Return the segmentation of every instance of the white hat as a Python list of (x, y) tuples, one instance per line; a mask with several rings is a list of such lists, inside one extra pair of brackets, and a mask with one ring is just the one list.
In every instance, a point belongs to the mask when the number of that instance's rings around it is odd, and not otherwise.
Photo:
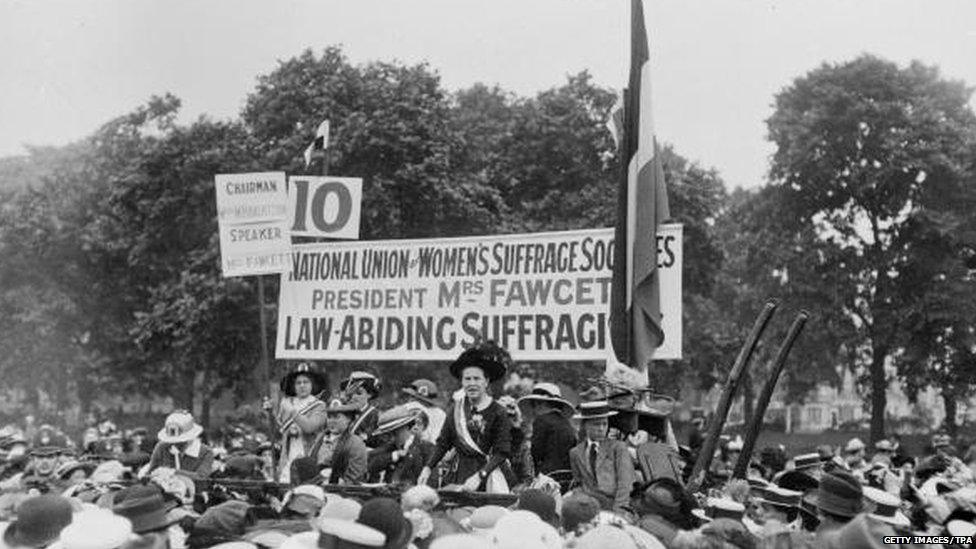
[(493, 544), (497, 549), (528, 549), (532, 548), (541, 549), (562, 549), (563, 541), (557, 530), (552, 526), (541, 520), (538, 515), (529, 511), (521, 510), (514, 510), (499, 519), (492, 530), (491, 537)]
[(961, 537), (971, 537), (976, 536), (976, 524), (961, 520), (951, 520), (946, 525), (946, 529), (950, 536)]
[(865, 445), (859, 438), (855, 437), (848, 441), (845, 447), (845, 452), (855, 452), (860, 450), (864, 450), (866, 447)]
[(318, 549), (319, 531), (307, 531), (296, 534), (290, 536), (281, 543), (278, 549)]
[(116, 549), (134, 537), (131, 523), (127, 518), (117, 515), (106, 509), (97, 508), (83, 511), (74, 515), (72, 522), (61, 531), (60, 538), (60, 545), (65, 549)]
[(356, 522), (338, 519), (321, 519), (317, 521), (316, 526), (322, 535), (329, 535), (334, 536), (346, 541), (369, 547), (382, 547), (386, 542), (386, 535), (379, 531), (369, 526)]
[(193, 417), (189, 412), (183, 411), (172, 412), (166, 419), (163, 428), (159, 431), (157, 437), (159, 441), (166, 443), (173, 443), (188, 442), (194, 440), (202, 434), (204, 428), (195, 422)]
[(900, 510), (902, 502), (901, 498), (883, 490), (869, 486), (862, 486), (863, 497), (874, 504), (875, 511), (869, 514), (872, 517), (892, 525), (907, 528), (911, 525), (910, 521)]
[(539, 382), (534, 385), (530, 394), (518, 399), (518, 405), (534, 402), (546, 402), (551, 403), (561, 408), (564, 413), (572, 413), (573, 407), (571, 403), (562, 397), (560, 387), (554, 383), (544, 382)]
[(727, 450), (732, 451), (737, 451), (741, 452), (744, 446), (744, 442), (741, 436), (737, 435), (734, 439), (729, 442), (727, 446)]

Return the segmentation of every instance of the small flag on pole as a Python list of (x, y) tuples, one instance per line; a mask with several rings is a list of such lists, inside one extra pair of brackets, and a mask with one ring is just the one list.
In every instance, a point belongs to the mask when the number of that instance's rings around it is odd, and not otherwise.
[(318, 127), (315, 138), (312, 143), (308, 146), (304, 152), (305, 164), (307, 168), (311, 163), (312, 158), (314, 151), (328, 149), (330, 127), (329, 120), (325, 120)]
[[(630, 79), (623, 103), (621, 161), (624, 171), (620, 180), (615, 254), (611, 304), (611, 333), (612, 345), (620, 362), (640, 371), (646, 371), (657, 347), (663, 343), (664, 335), (661, 325), (660, 294), (660, 280), (657, 272), (656, 243), (657, 226), (670, 217), (662, 165), (651, 118), (650, 68), (647, 38), (641, 0), (632, 0), (631, 57)], [(611, 127), (616, 126), (619, 109), (613, 109)]]

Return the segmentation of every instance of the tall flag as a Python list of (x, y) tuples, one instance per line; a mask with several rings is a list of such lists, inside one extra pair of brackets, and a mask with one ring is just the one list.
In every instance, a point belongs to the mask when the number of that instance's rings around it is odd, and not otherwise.
[(329, 120), (324, 120), (319, 126), (316, 132), (316, 135), (312, 143), (305, 149), (304, 154), (305, 164), (307, 168), (310, 165), (314, 151), (328, 149), (330, 127)]
[(628, 89), (624, 92), (622, 135), (620, 150), (621, 174), (618, 192), (617, 223), (615, 229), (615, 250), (611, 305), (611, 342), (618, 361), (642, 371), (648, 367), (656, 349), (663, 343), (664, 335), (661, 325), (660, 282), (657, 271), (656, 252), (657, 226), (670, 217), (664, 175), (651, 117), (651, 83), (647, 36), (644, 21), (642, 0), (632, 0), (631, 63)]

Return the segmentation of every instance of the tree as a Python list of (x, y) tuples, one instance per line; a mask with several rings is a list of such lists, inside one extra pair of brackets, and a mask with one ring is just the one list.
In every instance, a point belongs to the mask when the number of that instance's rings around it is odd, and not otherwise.
[(777, 146), (771, 165), (771, 178), (780, 195), (781, 215), (793, 222), (794, 232), (812, 228), (817, 236), (817, 268), (836, 273), (836, 291), (844, 307), (839, 311), (819, 311), (828, 314), (838, 313), (853, 318), (859, 336), (850, 349), (858, 363), (867, 367), (872, 405), (871, 437), (876, 440), (883, 436), (887, 386), (886, 367), (901, 346), (899, 336), (905, 325), (904, 309), (913, 305), (917, 292), (900, 275), (916, 261), (915, 244), (930, 211), (941, 211), (940, 194), (962, 185), (974, 142), (974, 116), (968, 104), (971, 93), (962, 83), (942, 79), (937, 69), (915, 62), (904, 68), (867, 54), (847, 63), (824, 65), (799, 78), (776, 96), (775, 111), (767, 122), (770, 138)]
[(257, 89), (249, 96), (241, 118), (255, 137), (266, 168), (284, 169), (291, 173), (302, 172), (301, 153), (312, 139), (314, 129), (323, 118), (331, 120), (330, 173), (364, 179), (362, 234), (363, 239), (424, 237), (438, 235), (484, 234), (494, 227), (502, 207), (497, 192), (478, 174), (459, 169), (451, 153), (459, 148), (460, 135), (449, 124), (450, 102), (437, 74), (425, 64), (406, 66), (396, 63), (373, 62), (360, 66), (350, 65), (338, 47), (329, 47), (318, 57), (310, 51), (284, 62), (272, 73), (259, 77)]

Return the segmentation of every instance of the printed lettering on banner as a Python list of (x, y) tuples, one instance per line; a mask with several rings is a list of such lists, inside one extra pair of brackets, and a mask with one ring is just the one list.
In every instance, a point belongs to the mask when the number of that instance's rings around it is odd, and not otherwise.
[(219, 174), (215, 176), (216, 197), (223, 276), (228, 277), (280, 273), (289, 269), (291, 240), (288, 230), (288, 209), (286, 180), (284, 172), (263, 172), (261, 173)]
[[(451, 360), (478, 338), (491, 339), (508, 349), (515, 360), (602, 360), (607, 357), (609, 311), (613, 254), (613, 229), (440, 239), (306, 244), (294, 246), (289, 272), (281, 274), (276, 357), (282, 359), (390, 360)], [(681, 314), (682, 225), (671, 224), (658, 229), (657, 249), (665, 341), (654, 357), (661, 359), (681, 358), (682, 337)]]

